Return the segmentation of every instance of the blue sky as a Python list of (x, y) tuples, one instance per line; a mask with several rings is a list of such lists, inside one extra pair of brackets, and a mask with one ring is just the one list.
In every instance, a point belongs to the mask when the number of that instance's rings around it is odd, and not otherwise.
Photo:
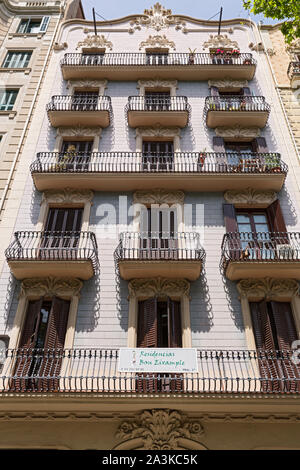
[[(201, 19), (206, 20), (213, 16), (220, 11), (220, 7), (223, 6), (223, 19), (238, 18), (248, 18), (248, 12), (244, 9), (242, 0), (183, 0), (161, 0), (160, 3), (166, 8), (170, 8), (174, 14), (183, 14)], [(87, 19), (92, 19), (92, 8), (94, 7), (97, 13), (109, 20), (137, 13), (143, 13), (145, 8), (150, 8), (158, 0), (109, 0), (105, 1), (93, 0), (82, 0), (85, 13)], [(261, 15), (251, 15), (251, 18), (257, 22), (262, 19), (264, 24), (274, 24), (279, 22), (265, 18)], [(97, 20), (101, 20), (100, 16), (96, 16)], [(213, 20), (218, 18), (217, 15)]]

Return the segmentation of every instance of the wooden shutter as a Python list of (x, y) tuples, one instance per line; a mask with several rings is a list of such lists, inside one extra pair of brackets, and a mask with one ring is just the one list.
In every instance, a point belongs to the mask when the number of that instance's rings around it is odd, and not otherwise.
[[(168, 332), (169, 348), (177, 348), (182, 347), (182, 338), (181, 315), (181, 305), (179, 301), (175, 301), (168, 298)], [(174, 391), (183, 391), (183, 374), (166, 374), (169, 376), (165, 378), (164, 390), (166, 390), (169, 385), (169, 390)]]
[(26, 349), (34, 347), (35, 339), (38, 327), (40, 315), (41, 308), (43, 300), (41, 297), (41, 299), (34, 301), (29, 302), (26, 314), (25, 321), (21, 338), (19, 345), (19, 348), (26, 348)]
[(228, 243), (227, 248), (228, 246), (229, 254), (230, 258), (236, 260), (240, 259), (242, 253), (241, 250), (241, 246), (238, 233), (238, 227), (236, 217), (235, 208), (233, 204), (229, 204), (225, 203), (223, 206), (223, 210), (225, 226), (228, 239)]
[(271, 230), (275, 232), (281, 232), (286, 233), (287, 231), (285, 223), (280, 204), (279, 200), (278, 199), (269, 206), (268, 205), (267, 212), (268, 216), (271, 227)]
[(268, 153), (268, 148), (266, 143), (266, 139), (263, 137), (259, 137), (253, 140), (253, 147), (255, 152), (262, 153)]
[(214, 152), (219, 153), (225, 153), (225, 147), (224, 140), (222, 137), (214, 136), (213, 139), (213, 146)]
[[(157, 347), (157, 298), (152, 298), (139, 302), (138, 315), (137, 342), (137, 347), (146, 348)], [(144, 373), (140, 374), (137, 374), (136, 387), (138, 392), (153, 392), (158, 390), (158, 381), (155, 374), (149, 373)]]
[(218, 87), (212, 86), (210, 88), (210, 95), (213, 96), (219, 96), (219, 91)]

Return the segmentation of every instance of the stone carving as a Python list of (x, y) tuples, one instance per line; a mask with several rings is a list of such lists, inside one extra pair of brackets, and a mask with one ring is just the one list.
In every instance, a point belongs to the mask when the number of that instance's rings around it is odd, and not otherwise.
[(258, 52), (262, 52), (266, 53), (271, 56), (275, 55), (277, 53), (271, 48), (265, 49), (265, 48), (262, 42), (255, 44), (251, 42), (249, 45), (249, 48), (254, 51)]
[(177, 88), (177, 80), (165, 80), (157, 78), (158, 79), (148, 80), (138, 80), (138, 84), (137, 88), (138, 88), (144, 93), (145, 88), (167, 88), (176, 90)]
[(63, 189), (65, 190), (47, 190), (43, 192), (43, 197), (42, 202), (46, 201), (48, 203), (55, 204), (84, 204), (92, 201), (94, 194), (92, 190), (79, 190), (68, 188)]
[(100, 137), (102, 132), (102, 128), (100, 127), (90, 127), (77, 126), (73, 127), (58, 127), (57, 130), (57, 135), (63, 137), (76, 137), (80, 136), (91, 137), (99, 136)]
[(107, 40), (104, 35), (87, 35), (85, 39), (82, 41), (78, 42), (76, 49), (85, 48), (97, 48), (102, 49), (107, 48), (111, 51), (113, 46), (112, 42)]
[(135, 279), (129, 282), (128, 286), (129, 292), (129, 298), (137, 297), (145, 299), (161, 295), (171, 297), (181, 297), (183, 294), (189, 297), (190, 289), (190, 283), (183, 279), (166, 279), (158, 277), (159, 278), (147, 279)]
[(171, 25), (175, 25), (176, 29), (180, 29), (186, 25), (185, 21), (179, 17), (173, 16), (171, 9), (165, 9), (161, 4), (157, 2), (154, 6), (149, 9), (145, 9), (144, 14), (137, 17), (133, 19), (130, 23), (131, 28), (129, 29), (129, 33), (132, 33), (136, 30), (140, 30), (142, 26), (155, 29), (157, 32), (164, 28), (168, 28), (170, 24)]
[(180, 128), (178, 127), (170, 127), (172, 128), (163, 127), (159, 125), (151, 127), (142, 127), (136, 128), (136, 137), (180, 137)]
[(248, 207), (263, 208), (267, 207), (277, 199), (277, 195), (276, 191), (268, 190), (255, 190), (251, 188), (247, 188), (244, 190), (229, 190), (224, 193), (224, 198), (228, 203), (233, 204), (238, 208)]
[(69, 79), (67, 88), (83, 88), (81, 87), (90, 88), (99, 88), (99, 95), (103, 94), (104, 90), (107, 86), (107, 80), (70, 80)]
[(248, 81), (246, 80), (234, 80), (230, 78), (224, 78), (226, 79), (218, 80), (209, 80), (208, 82), (208, 86), (211, 87), (213, 86), (219, 88), (239, 88), (248, 87)]
[(248, 298), (255, 298), (264, 299), (268, 301), (280, 296), (285, 297), (291, 297), (299, 295), (299, 285), (297, 281), (293, 279), (279, 279), (265, 278), (263, 279), (244, 279), (238, 282), (237, 285), (238, 290), (241, 296), (244, 296)]
[(236, 125), (237, 126), (230, 127), (224, 126), (216, 127), (215, 130), (216, 135), (231, 140), (231, 139), (246, 140), (251, 140), (259, 136), (260, 134), (260, 129), (257, 127), (249, 127), (247, 128)]
[(189, 418), (181, 412), (167, 409), (160, 409), (156, 410), (150, 410), (144, 411), (134, 419), (124, 420), (119, 427), (117, 432), (116, 437), (122, 441), (138, 440), (144, 450), (175, 450), (189, 448), (188, 441), (194, 444), (194, 448), (197, 448), (197, 444), (202, 447), (200, 440), (204, 432), (202, 425), (198, 420)]
[(203, 43), (203, 49), (214, 49), (223, 48), (230, 49), (228, 48), (235, 49), (239, 49), (238, 43), (237, 42), (230, 39), (226, 34), (222, 35), (223, 34), (217, 35), (212, 35), (211, 33), (209, 40)]
[(65, 42), (61, 43), (55, 42), (53, 48), (55, 51), (59, 51), (64, 50), (68, 48), (68, 44)]
[(134, 194), (133, 201), (134, 203), (143, 204), (184, 204), (184, 196), (185, 198), (184, 192), (179, 190), (177, 191), (170, 191), (162, 189), (154, 189), (150, 191), (146, 190), (136, 191)]
[(34, 297), (38, 298), (49, 295), (50, 296), (56, 295), (62, 298), (66, 298), (68, 299), (76, 295), (78, 296), (83, 285), (83, 282), (78, 279), (69, 279), (48, 277), (44, 279), (38, 278), (26, 279), (22, 281), (21, 285), (21, 289), (20, 296)]
[(171, 48), (175, 50), (176, 50), (175, 44), (173, 41), (169, 41), (165, 35), (158, 35), (152, 36), (150, 35), (146, 41), (142, 41), (140, 44), (139, 50), (140, 50), (145, 47), (151, 47), (155, 48), (156, 47), (167, 48)]

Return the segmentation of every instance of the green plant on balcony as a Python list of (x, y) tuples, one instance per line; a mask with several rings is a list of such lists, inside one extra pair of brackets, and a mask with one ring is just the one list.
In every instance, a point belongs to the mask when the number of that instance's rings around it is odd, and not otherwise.
[(269, 154), (265, 156), (265, 164), (267, 171), (273, 172), (276, 173), (281, 172), (280, 158), (279, 155), (273, 154)]
[(55, 165), (55, 170), (58, 171), (63, 171), (68, 169), (68, 165), (69, 165), (73, 164), (74, 160), (75, 157), (77, 153), (76, 148), (74, 145), (69, 145), (66, 152), (64, 154), (60, 154), (58, 157), (57, 162)]

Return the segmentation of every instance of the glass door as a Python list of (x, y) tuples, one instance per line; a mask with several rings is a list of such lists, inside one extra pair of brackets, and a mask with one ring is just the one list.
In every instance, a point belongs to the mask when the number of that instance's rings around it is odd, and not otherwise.
[(173, 141), (143, 141), (143, 158), (142, 165), (144, 171), (171, 171), (173, 168), (173, 157), (174, 159)]

